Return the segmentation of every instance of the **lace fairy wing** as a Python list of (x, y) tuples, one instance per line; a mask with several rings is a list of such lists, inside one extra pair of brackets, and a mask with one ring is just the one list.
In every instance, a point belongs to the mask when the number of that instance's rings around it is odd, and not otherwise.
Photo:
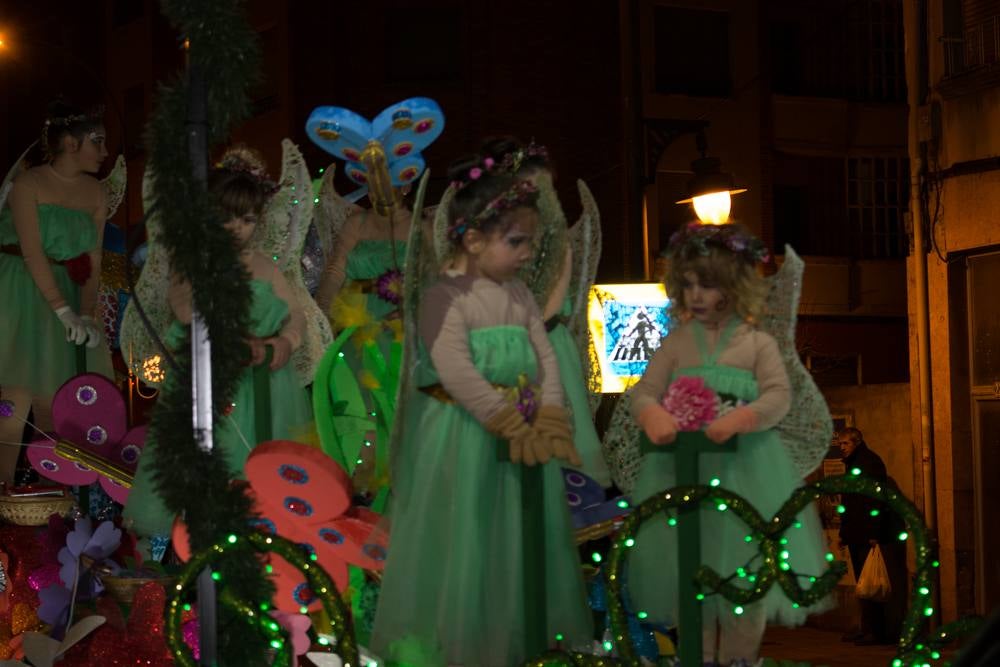
[(20, 173), (24, 170), (25, 160), (29, 152), (33, 149), (37, 142), (37, 140), (27, 147), (9, 169), (3, 180), (0, 184), (0, 211), (4, 207), (6, 200), (14, 181)]
[(599, 209), (591, 192), (583, 180), (578, 180), (577, 184), (583, 211), (581, 217), (568, 233), (569, 241), (573, 256), (573, 267), (569, 291), (572, 306), (568, 324), (571, 333), (577, 342), (590, 396), (591, 411), (595, 413), (600, 400), (600, 370), (597, 354), (587, 321), (587, 309), (590, 290), (595, 281), (602, 250), (602, 234)]
[(792, 403), (788, 414), (776, 427), (785, 448), (800, 475), (805, 477), (818, 466), (828, 450), (832, 437), (833, 426), (828, 406), (812, 377), (800, 360), (795, 343), (795, 335), (804, 263), (791, 247), (786, 245), (784, 262), (778, 272), (772, 276), (763, 314), (758, 327), (776, 339), (791, 385)]
[(318, 208), (314, 215), (314, 221), (323, 251), (324, 258), (328, 259), (337, 243), (346, 220), (353, 214), (362, 211), (360, 207), (344, 198), (337, 192), (334, 182), (336, 171), (336, 164), (332, 163), (324, 172), (318, 195)]
[(298, 147), (287, 138), (282, 143), (283, 160), (279, 190), (272, 198), (264, 212), (262, 224), (258, 225), (251, 240), (252, 246), (272, 257), (288, 282), (295, 304), (303, 314), (305, 325), (301, 346), (293, 353), (291, 361), (303, 386), (311, 384), (317, 367), (327, 346), (332, 342), (333, 337), (329, 322), (309, 293), (302, 270), (302, 259), (308, 230), (312, 222), (315, 208), (311, 199), (311, 181), (307, 164)]
[[(154, 174), (148, 168), (144, 174), (142, 189), (144, 208), (147, 213), (145, 221), (147, 236), (147, 255), (134, 289), (134, 296), (141, 304), (154, 332), (161, 337), (167, 331), (174, 318), (167, 299), (170, 280), (170, 266), (168, 253), (161, 240), (162, 230), (158, 214), (152, 210)], [(126, 362), (138, 378), (148, 385), (157, 386), (166, 378), (161, 369), (166, 368), (166, 362), (161, 357), (161, 350), (144, 324), (134, 303), (130, 300), (123, 315), (120, 336), (121, 349)]]
[(533, 293), (540, 307), (544, 308), (564, 266), (567, 237), (567, 221), (550, 173), (542, 172), (535, 181), (539, 191), (538, 205), (539, 227), (536, 232), (535, 251), (531, 261), (520, 273), (519, 277)]
[(308, 185), (304, 190), (301, 186), (309, 183), (308, 171), (301, 153), (295, 144), (287, 139), (282, 139), (282, 169), (277, 192), (271, 197), (263, 213), (261, 223), (256, 226), (250, 240), (251, 247), (271, 257), (283, 272), (292, 258), (289, 249), (291, 232), (303, 218), (311, 220), (312, 208), (308, 200)]
[[(407, 247), (406, 270), (404, 277), (402, 308), (404, 334), (400, 376), (395, 400), (396, 410), (391, 436), (390, 457), (397, 449), (406, 420), (407, 397), (411, 388), (415, 388), (414, 381), (418, 359), (418, 331), (420, 295), (440, 275), (441, 259), (435, 251), (435, 243), (427, 237), (425, 224), (411, 224)], [(423, 221), (423, 205), (430, 173), (427, 169), (420, 181), (414, 201), (413, 221)], [(432, 233), (437, 237), (437, 219)], [(394, 462), (390, 460), (390, 472), (394, 466)], [(446, 204), (443, 199), (439, 210)]]
[(633, 491), (643, 457), (640, 445), (642, 434), (631, 413), (631, 392), (625, 392), (620, 397), (616, 405), (602, 441), (602, 449), (609, 466), (613, 482), (624, 494), (629, 495)]
[(432, 229), (432, 238), (431, 242), (435, 256), (442, 263), (451, 257), (453, 252), (451, 243), (448, 237), (448, 230), (449, 224), (448, 211), (457, 191), (454, 185), (449, 185), (443, 194), (441, 200), (434, 210)]
[(100, 180), (105, 191), (107, 204), (107, 219), (110, 220), (115, 214), (123, 200), (125, 195), (127, 184), (127, 169), (124, 155), (119, 155), (116, 159), (115, 164), (112, 170), (105, 179)]

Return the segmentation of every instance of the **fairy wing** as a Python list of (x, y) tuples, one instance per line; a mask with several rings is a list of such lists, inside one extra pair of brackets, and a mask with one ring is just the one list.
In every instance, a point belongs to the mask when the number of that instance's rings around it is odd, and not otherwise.
[(640, 445), (642, 434), (631, 413), (631, 392), (624, 392), (619, 398), (602, 440), (602, 448), (605, 459), (608, 463), (614, 484), (627, 495), (632, 493), (643, 458)]
[[(430, 242), (435, 258), (441, 262), (445, 261), (450, 258), (453, 252), (452, 245), (448, 237), (448, 230), (449, 224), (448, 211), (457, 191), (454, 185), (449, 185), (443, 194), (441, 200), (434, 210), (432, 226), (432, 238)], [(424, 238), (424, 242), (429, 241)]]
[(590, 333), (587, 318), (587, 307), (590, 290), (595, 281), (602, 250), (602, 234), (599, 209), (591, 192), (583, 180), (578, 180), (577, 184), (582, 206), (582, 215), (568, 233), (573, 260), (569, 292), (571, 307), (568, 322), (568, 327), (578, 345), (589, 391), (591, 395), (591, 408), (594, 413), (600, 400), (600, 370), (595, 345)]
[(303, 387), (311, 384), (319, 361), (333, 337), (329, 322), (308, 292), (302, 270), (302, 258), (308, 231), (313, 219), (314, 207), (311, 198), (311, 179), (305, 160), (297, 146), (285, 138), (282, 142), (283, 160), (278, 192), (272, 197), (263, 215), (263, 224), (258, 225), (251, 240), (251, 246), (272, 258), (288, 282), (295, 304), (303, 312), (305, 324), (302, 343), (292, 355), (292, 361)]
[(107, 209), (107, 219), (110, 220), (115, 214), (124, 198), (127, 184), (127, 169), (124, 155), (119, 155), (116, 159), (115, 164), (112, 170), (105, 179), (101, 179), (101, 183), (106, 193)]
[(162, 231), (159, 215), (152, 208), (154, 175), (149, 168), (144, 174), (142, 190), (144, 208), (146, 212), (147, 255), (133, 293), (133, 297), (126, 306), (122, 321), (120, 336), (122, 353), (133, 372), (144, 383), (155, 386), (159, 385), (165, 377), (160, 370), (166, 365), (161, 357), (161, 350), (154, 337), (145, 326), (134, 302), (140, 303), (156, 336), (162, 336), (168, 329), (174, 319), (167, 297), (170, 280), (170, 265), (168, 253), (161, 240)]
[(324, 256), (324, 260), (328, 260), (337, 244), (340, 234), (347, 219), (353, 214), (362, 211), (360, 207), (344, 198), (337, 192), (334, 182), (336, 171), (336, 164), (331, 164), (324, 172), (318, 195), (318, 207), (314, 214), (314, 221), (319, 237)]
[(778, 272), (772, 276), (763, 316), (757, 327), (775, 337), (791, 384), (791, 406), (787, 415), (776, 427), (783, 444), (798, 472), (804, 477), (814, 470), (825, 456), (832, 437), (832, 419), (826, 402), (810, 374), (801, 363), (795, 343), (795, 335), (804, 263), (791, 247), (786, 245), (784, 262)]
[(23, 170), (25, 165), (25, 160), (29, 152), (34, 148), (37, 141), (29, 145), (27, 149), (22, 153), (10, 168), (5, 176), (3, 181), (0, 185), (0, 210), (2, 210), (14, 181)]
[(537, 207), (539, 215), (539, 227), (536, 232), (535, 249), (531, 262), (520, 273), (519, 277), (533, 293), (540, 308), (544, 308), (564, 266), (567, 237), (567, 222), (550, 174), (543, 171), (535, 181), (539, 191)]
[[(412, 223), (407, 246), (402, 305), (404, 332), (400, 379), (397, 386), (396, 409), (391, 438), (390, 454), (395, 453), (403, 436), (409, 392), (415, 389), (414, 379), (418, 363), (418, 319), (421, 293), (439, 276), (442, 260), (435, 251), (437, 232), (437, 218), (431, 231), (435, 239), (427, 238), (425, 225), (420, 222), (423, 218), (423, 204), (429, 179), (429, 169), (420, 180), (413, 207), (413, 219), (417, 224)], [(443, 200), (439, 210), (446, 207)], [(394, 462), (390, 462), (390, 471), (394, 466)]]

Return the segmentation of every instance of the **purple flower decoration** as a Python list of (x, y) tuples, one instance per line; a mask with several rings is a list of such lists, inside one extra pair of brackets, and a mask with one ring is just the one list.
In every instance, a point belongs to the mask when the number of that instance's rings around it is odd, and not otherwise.
[(526, 422), (532, 422), (538, 408), (535, 393), (530, 387), (524, 387), (519, 392), (516, 407)]
[(13, 416), (15, 409), (14, 403), (8, 400), (0, 400), (0, 417), (7, 418)]
[(68, 620), (68, 614), (72, 592), (59, 583), (55, 583), (44, 588), (38, 593), (41, 604), (37, 611), (38, 618), (54, 628), (64, 626)]
[(76, 583), (78, 595), (83, 598), (93, 597), (105, 589), (100, 579), (87, 572), (81, 578), (80, 567), (80, 557), (84, 556), (93, 559), (94, 563), (99, 563), (115, 552), (122, 540), (122, 531), (109, 521), (104, 521), (94, 530), (90, 517), (83, 517), (77, 520), (72, 532), (66, 536), (66, 546), (59, 550), (59, 578), (70, 591)]
[(399, 305), (401, 301), (403, 288), (403, 273), (395, 269), (390, 269), (377, 278), (375, 285), (375, 291), (377, 296), (381, 299), (394, 305)]

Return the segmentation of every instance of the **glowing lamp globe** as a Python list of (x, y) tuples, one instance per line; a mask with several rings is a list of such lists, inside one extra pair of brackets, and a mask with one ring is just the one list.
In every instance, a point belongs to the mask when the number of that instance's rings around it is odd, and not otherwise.
[(732, 175), (721, 171), (721, 164), (719, 158), (703, 157), (691, 162), (694, 176), (688, 186), (689, 196), (675, 203), (680, 204), (692, 204), (697, 216), (702, 223), (719, 225), (727, 223), (730, 215), (732, 195), (746, 192), (746, 188), (736, 188)]

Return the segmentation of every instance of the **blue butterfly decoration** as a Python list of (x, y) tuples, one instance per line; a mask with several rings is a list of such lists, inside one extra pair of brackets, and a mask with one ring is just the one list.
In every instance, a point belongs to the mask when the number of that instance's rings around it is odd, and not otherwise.
[(345, 172), (352, 181), (365, 188), (370, 180), (367, 169), (360, 159), (369, 142), (379, 142), (384, 149), (393, 186), (399, 187), (411, 184), (421, 175), (426, 165), (420, 153), (441, 135), (445, 124), (445, 117), (439, 105), (430, 98), (414, 97), (389, 106), (370, 121), (358, 114), (343, 107), (327, 106), (317, 107), (310, 115), (306, 123), (306, 132), (311, 140), (330, 154), (347, 162)]
[(627, 500), (622, 496), (605, 501), (605, 491), (594, 479), (579, 471), (564, 468), (562, 472), (574, 530), (601, 523), (608, 520), (622, 518), (632, 511)]

